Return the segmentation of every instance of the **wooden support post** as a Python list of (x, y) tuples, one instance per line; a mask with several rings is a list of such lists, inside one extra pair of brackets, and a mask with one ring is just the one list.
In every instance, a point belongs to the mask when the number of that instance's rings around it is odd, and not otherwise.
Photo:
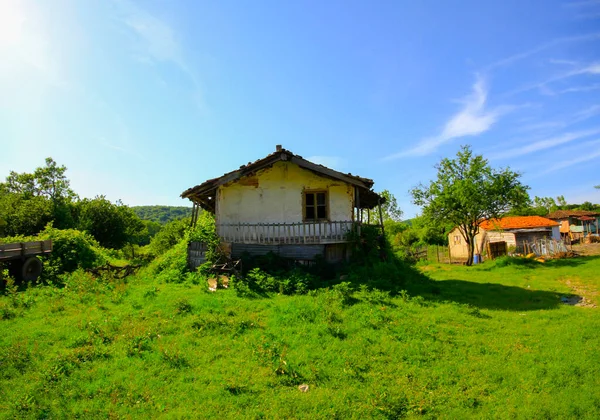
[(361, 221), (362, 223), (361, 214), (362, 212), (360, 206), (360, 193), (359, 189), (355, 186), (356, 205), (358, 213), (358, 226), (357, 231), (359, 238), (361, 234)]
[(381, 197), (378, 201), (378, 209), (380, 221), (381, 230), (383, 235), (385, 235), (384, 228), (382, 211), (381, 204)]

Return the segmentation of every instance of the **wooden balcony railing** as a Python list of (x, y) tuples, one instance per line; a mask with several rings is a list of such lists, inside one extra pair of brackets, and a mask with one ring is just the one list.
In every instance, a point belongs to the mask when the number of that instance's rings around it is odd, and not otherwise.
[(325, 222), (303, 223), (266, 223), (262, 224), (244, 223), (221, 223), (216, 225), (218, 235), (226, 242), (250, 244), (326, 244), (347, 242), (347, 235), (357, 223), (350, 221), (327, 221)]

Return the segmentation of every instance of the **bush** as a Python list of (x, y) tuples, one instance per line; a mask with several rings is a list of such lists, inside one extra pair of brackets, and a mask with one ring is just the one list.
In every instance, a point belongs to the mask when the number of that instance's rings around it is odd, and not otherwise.
[(38, 240), (49, 239), (53, 240), (53, 250), (44, 264), (44, 269), (42, 273), (42, 279), (49, 280), (56, 280), (59, 275), (73, 272), (79, 268), (87, 269), (99, 266), (105, 264), (108, 258), (106, 251), (102, 249), (98, 243), (87, 233), (72, 229), (62, 230), (56, 229), (49, 226), (40, 234)]
[(516, 257), (506, 256), (502, 256), (495, 259), (495, 267), (499, 267), (514, 266), (524, 268), (534, 268), (540, 266), (541, 263), (532, 258)]
[(38, 236), (16, 236), (3, 238), (2, 242), (8, 243), (15, 242), (24, 242), (45, 240), (52, 239), (52, 253), (44, 257), (43, 268), (41, 279), (44, 280), (56, 281), (60, 275), (70, 273), (80, 268), (87, 269), (99, 266), (104, 264), (111, 258), (110, 251), (101, 247), (95, 239), (85, 232), (73, 229), (64, 229), (64, 230), (53, 228), (50, 223)]
[(181, 240), (173, 247), (153, 261), (148, 267), (148, 274), (156, 276), (156, 279), (162, 282), (169, 283), (181, 283), (185, 281), (188, 270), (187, 267), (187, 240), (185, 238)]
[(413, 269), (406, 264), (399, 262), (379, 262), (371, 266), (363, 266), (355, 265), (351, 267), (348, 275), (348, 279), (351, 283), (358, 284), (365, 284), (371, 289), (377, 289), (395, 292), (399, 291), (407, 282), (412, 275)]
[(150, 242), (149, 248), (151, 253), (158, 257), (168, 251), (180, 242), (185, 236), (186, 231), (189, 229), (190, 223), (190, 219), (184, 219), (180, 220), (175, 220), (168, 223), (154, 236)]
[(258, 268), (252, 268), (244, 277), (238, 278), (236, 277), (233, 283), (236, 291), (239, 296), (264, 295), (270, 293), (276, 293), (288, 295), (297, 294), (304, 294), (313, 286), (317, 283), (317, 279), (311, 275), (298, 269), (276, 276), (269, 273)]

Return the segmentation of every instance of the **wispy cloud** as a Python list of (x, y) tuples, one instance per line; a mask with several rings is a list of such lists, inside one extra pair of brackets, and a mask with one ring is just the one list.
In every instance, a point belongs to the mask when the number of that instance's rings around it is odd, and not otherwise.
[(567, 160), (562, 160), (558, 163), (552, 166), (548, 169), (539, 174), (542, 175), (553, 172), (590, 161), (596, 159), (600, 157), (600, 151), (598, 148), (600, 145), (600, 140), (583, 143), (579, 149), (587, 150), (591, 150), (592, 152), (581, 155), (578, 150), (573, 150), (573, 155), (578, 157)]
[(534, 142), (530, 144), (517, 147), (501, 152), (496, 153), (489, 157), (491, 159), (502, 159), (518, 157), (536, 152), (538, 152), (581, 139), (600, 134), (600, 128), (566, 133)]
[(551, 59), (548, 61), (552, 64), (564, 65), (571, 66), (577, 66), (579, 63), (577, 61), (561, 59)]
[(504, 94), (501, 96), (510, 96), (533, 90), (534, 89), (539, 89), (542, 94), (551, 95), (557, 94), (556, 92), (550, 89), (548, 85), (562, 80), (581, 75), (600, 75), (600, 62), (594, 62), (586, 65), (581, 65), (574, 69), (549, 78), (542, 82), (532, 84), (515, 89)]
[(572, 93), (585, 92), (591, 91), (598, 90), (600, 89), (600, 84), (591, 84), (593, 85), (581, 86), (576, 86), (568, 88), (559, 91), (553, 92), (556, 94)]
[(580, 111), (575, 114), (573, 118), (573, 123), (581, 122), (596, 116), (600, 115), (600, 105), (593, 105)]
[(328, 167), (332, 169), (340, 170), (344, 169), (347, 165), (347, 161), (343, 158), (338, 156), (332, 156), (314, 155), (316, 156), (311, 156), (305, 159), (311, 162), (316, 163)]
[(501, 115), (513, 109), (513, 107), (505, 106), (487, 110), (486, 106), (488, 91), (483, 79), (478, 75), (472, 89), (472, 93), (462, 100), (463, 106), (460, 111), (451, 117), (442, 130), (437, 136), (423, 140), (414, 148), (388, 156), (384, 160), (390, 160), (410, 156), (420, 156), (429, 154), (433, 152), (440, 146), (454, 139), (470, 136), (477, 136), (489, 130), (497, 121)]
[(187, 60), (184, 48), (173, 29), (167, 22), (129, 2), (124, 0), (114, 0), (124, 16), (123, 22), (137, 36), (137, 52), (136, 57), (139, 61), (151, 63), (156, 62), (167, 62), (176, 66), (190, 80), (193, 89), (192, 98), (200, 108), (205, 108), (205, 103), (203, 98), (200, 80), (196, 72)]
[(600, 105), (593, 105), (571, 114), (567, 117), (565, 116), (549, 121), (541, 121), (534, 123), (529, 123), (522, 126), (517, 130), (521, 132), (530, 132), (545, 133), (551, 131), (555, 131), (562, 130), (566, 128), (580, 123), (597, 116), (600, 116)]
[(582, 0), (580, 1), (575, 1), (563, 3), (563, 6), (568, 7), (572, 7), (576, 8), (587, 7), (591, 6), (600, 5), (600, 0)]
[(506, 66), (518, 61), (522, 60), (539, 53), (562, 44), (600, 39), (600, 32), (596, 32), (588, 34), (568, 37), (557, 38), (541, 45), (499, 60), (489, 65), (483, 69), (484, 73), (488, 73), (500, 67)]
[(148, 160), (141, 154), (133, 150), (128, 149), (123, 147), (112, 144), (108, 142), (102, 137), (98, 137), (99, 142), (100, 140), (100, 145), (107, 148), (121, 152), (121, 153), (136, 157), (137, 158), (144, 161)]

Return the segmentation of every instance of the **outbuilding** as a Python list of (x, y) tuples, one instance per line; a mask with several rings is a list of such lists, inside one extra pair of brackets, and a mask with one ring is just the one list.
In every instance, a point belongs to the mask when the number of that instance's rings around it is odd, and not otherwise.
[[(487, 245), (496, 243), (505, 242), (507, 249), (513, 249), (517, 252), (522, 252), (523, 243), (531, 243), (539, 239), (546, 238), (551, 238), (557, 240), (561, 240), (559, 227), (559, 223), (544, 217), (538, 216), (510, 216), (498, 219), (485, 220), (480, 224), (478, 233), (475, 237), (475, 254), (485, 254), (487, 249)], [(450, 232), (448, 236), (451, 258), (458, 261), (467, 259), (468, 255), (468, 247), (459, 227), (457, 227)]]

